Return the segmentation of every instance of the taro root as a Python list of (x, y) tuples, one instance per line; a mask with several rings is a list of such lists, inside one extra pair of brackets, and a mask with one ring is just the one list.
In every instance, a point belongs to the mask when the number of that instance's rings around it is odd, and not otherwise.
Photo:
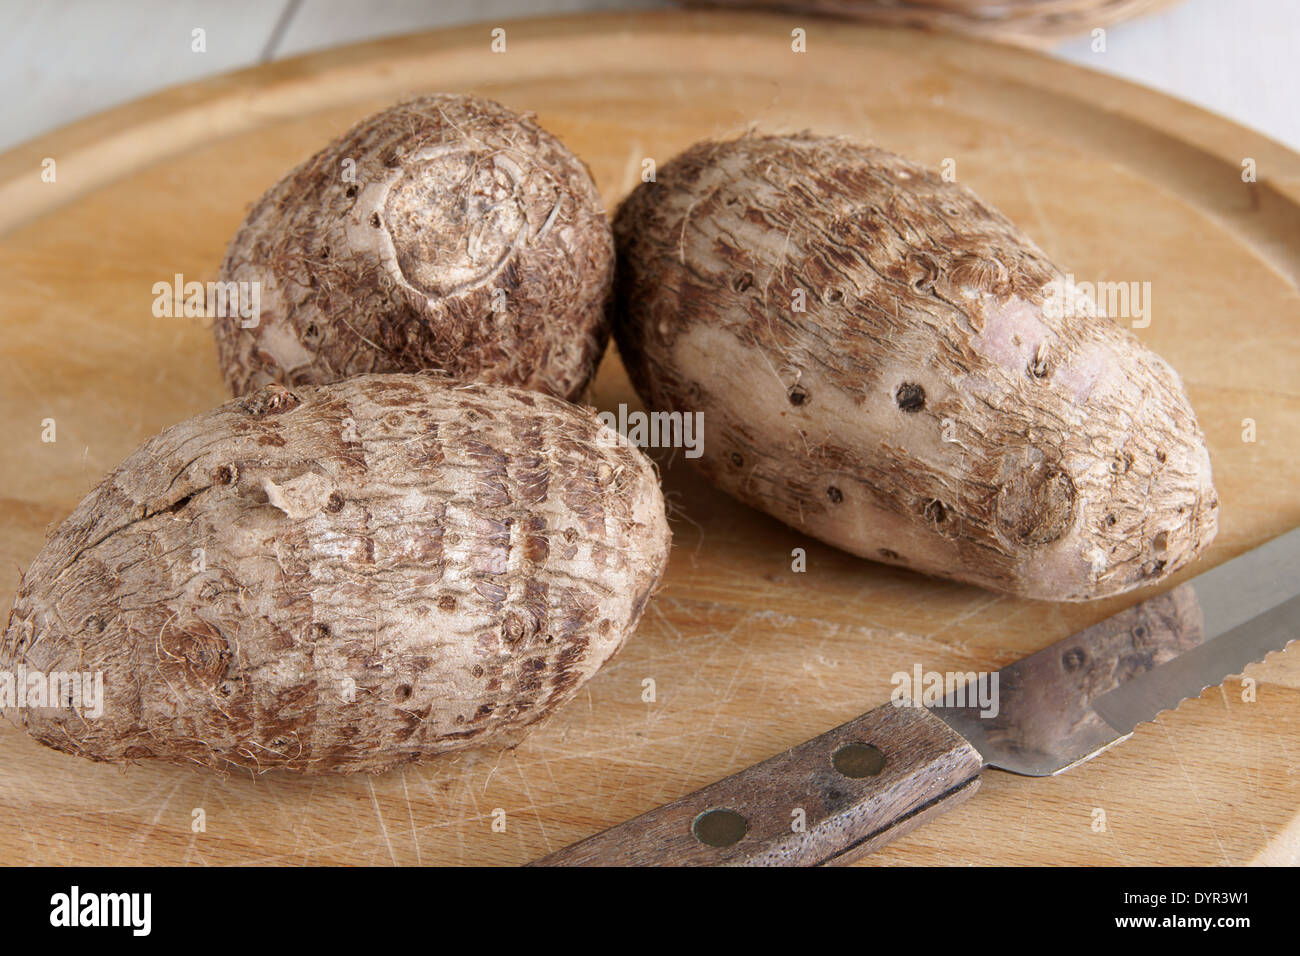
[(221, 282), (260, 283), (260, 315), (252, 319), (217, 318), (214, 327), (221, 370), (233, 394), (242, 395), (264, 384), (327, 384), (358, 373), (438, 370), (460, 380), (519, 386), (570, 399), (578, 398), (593, 374), (609, 338), (604, 310), (612, 278), (613, 242), (600, 198), (585, 164), (533, 120), (480, 97), (442, 94), (402, 103), (358, 124), (281, 180), (259, 200), (233, 238), (220, 271)]
[(635, 387), (654, 410), (703, 413), (709, 439), (696, 463), (713, 482), (736, 497), (828, 543), (858, 555), (1020, 596), (1081, 601), (1155, 582), (1189, 563), (1215, 535), (1218, 505), (1206, 443), (1176, 372), (1118, 323), (1069, 302), (1074, 286), (1010, 221), (965, 188), (898, 156), (846, 140), (802, 135), (699, 143), (660, 169), (657, 182), (638, 185), (616, 216), (615, 337)]
[(274, 385), (165, 430), (130, 455), (57, 528), (25, 574), (0, 649), (0, 669), (31, 674), (103, 673), (102, 714), (84, 706), (9, 708), (5, 715), (49, 747), (103, 762), (155, 758), (216, 768), (285, 769), (307, 773), (378, 771), (428, 755), (485, 745), (506, 746), (574, 695), (634, 629), (668, 561), (669, 533), (654, 465), (585, 410), (537, 393), (501, 386), (446, 387), (423, 375), (363, 375), (332, 386), (287, 389)]

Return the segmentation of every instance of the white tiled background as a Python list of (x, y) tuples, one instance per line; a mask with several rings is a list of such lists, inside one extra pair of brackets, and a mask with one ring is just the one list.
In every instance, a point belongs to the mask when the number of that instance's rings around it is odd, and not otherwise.
[[(177, 83), (270, 60), (381, 36), (478, 21), (501, 22), (513, 17), (634, 7), (671, 6), (664, 0), (121, 0), (6, 0), (3, 11), (5, 29), (0, 37), (0, 74), (4, 79), (0, 150), (75, 119)], [(1065, 42), (1053, 54), (1061, 58), (1124, 76), (1192, 101), (1300, 149), (1300, 0), (1187, 0), (1169, 10), (1108, 29), (1106, 53), (1094, 53), (1087, 38)], [(190, 34), (196, 26), (207, 30), (207, 53), (191, 53)]]

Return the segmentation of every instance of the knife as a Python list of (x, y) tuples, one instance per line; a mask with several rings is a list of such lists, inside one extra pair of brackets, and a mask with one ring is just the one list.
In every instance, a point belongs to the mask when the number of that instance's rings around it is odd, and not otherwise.
[(1129, 738), (1137, 725), (1224, 680), (1300, 636), (1300, 531), (1299, 527), (1239, 557), (999, 670), (986, 684), (997, 689), (996, 709), (962, 688), (928, 707), (897, 700), (732, 776), (536, 861), (533, 865), (755, 865), (810, 866), (849, 863), (970, 798), (987, 766), (1033, 777), (1059, 774)]

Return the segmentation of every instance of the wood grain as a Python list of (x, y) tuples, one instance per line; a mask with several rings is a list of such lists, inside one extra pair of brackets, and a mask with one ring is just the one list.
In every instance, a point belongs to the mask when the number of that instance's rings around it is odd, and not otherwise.
[[(10, 593), (51, 523), (62, 519), (103, 474), (148, 436), (225, 398), (208, 330), (197, 321), (152, 316), (153, 282), (214, 277), (227, 240), (261, 191), (355, 120), (407, 94), (445, 89), (474, 91), (529, 110), (589, 163), (609, 210), (637, 182), (644, 157), (666, 158), (696, 140), (749, 128), (853, 134), (933, 165), (952, 157), (959, 178), (1007, 214), (1078, 279), (1152, 282), (1153, 321), (1137, 333), (1182, 372), (1210, 445), (1222, 502), (1219, 539), (1186, 578), (1300, 523), (1294, 464), (1300, 448), (1300, 292), (1300, 157), (1261, 136), (1168, 98), (1030, 54), (946, 37), (810, 23), (809, 54), (790, 52), (788, 18), (672, 13), (510, 23), (508, 54), (491, 54), (487, 27), (476, 26), (332, 51), (165, 92), (0, 155), (0, 318), (6, 373), (0, 380), (0, 590)], [(730, 500), (698, 480), (680, 456), (660, 455), (677, 540), (665, 586), (623, 652), (573, 702), (512, 751), (460, 755), (372, 778), (220, 777), (195, 769), (140, 765), (121, 770), (44, 750), (15, 728), (0, 728), (0, 859), (15, 863), (524, 863), (664, 804), (848, 721), (888, 699), (894, 672), (995, 669), (1141, 599), (1145, 593), (1070, 607), (1020, 601), (862, 561), (820, 545)], [(867, 857), (869, 864), (1083, 864), (1300, 862), (1300, 655), (1293, 649), (1247, 671), (1257, 683), (1252, 701), (1236, 679), (1139, 728), (1132, 740), (1061, 777), (1031, 780), (988, 772), (975, 799)], [(636, 402), (614, 354), (603, 365), (592, 400), (603, 409)], [(41, 158), (57, 158), (58, 182), (41, 182)], [(1254, 159), (1260, 181), (1242, 183), (1242, 159)], [(57, 420), (57, 442), (41, 442), (43, 419)], [(806, 549), (807, 571), (792, 571), (792, 549)], [(1245, 418), (1254, 420), (1257, 441), (1242, 441)]]

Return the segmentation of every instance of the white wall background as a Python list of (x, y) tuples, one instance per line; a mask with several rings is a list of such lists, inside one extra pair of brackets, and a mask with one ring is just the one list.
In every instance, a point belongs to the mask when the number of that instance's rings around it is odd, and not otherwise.
[[(0, 112), (0, 150), (78, 118), (171, 85), (265, 61), (372, 38), (482, 20), (502, 21), (512, 17), (635, 7), (672, 6), (664, 0), (122, 0), (9, 0), (0, 14), (6, 26), (0, 39), (0, 70), (5, 92)], [(1300, 149), (1300, 0), (1188, 0), (1156, 15), (1109, 28), (1105, 53), (1093, 52), (1087, 37), (1062, 44), (1054, 56), (1143, 83), (1206, 107)], [(190, 53), (189, 32), (198, 25), (207, 31), (207, 53)]]

